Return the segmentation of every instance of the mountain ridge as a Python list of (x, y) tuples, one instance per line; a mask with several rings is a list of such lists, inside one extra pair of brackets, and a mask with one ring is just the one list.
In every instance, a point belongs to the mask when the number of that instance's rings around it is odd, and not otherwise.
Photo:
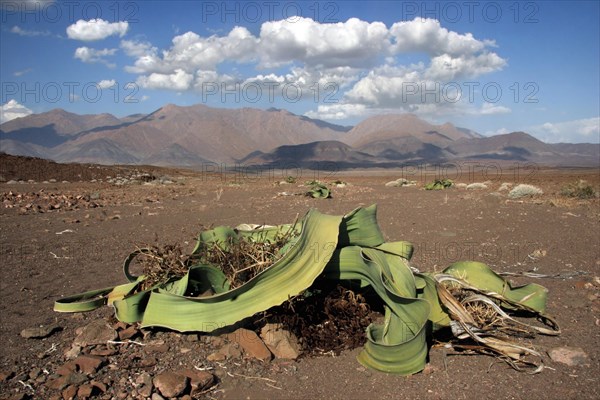
[(391, 166), (413, 161), (432, 162), (445, 162), (459, 159), (527, 161), (560, 165), (600, 165), (600, 145), (580, 144), (547, 144), (524, 132), (515, 132), (487, 137), (467, 128), (455, 127), (452, 123), (432, 124), (413, 114), (386, 114), (370, 117), (352, 127), (338, 125), (274, 108), (263, 110), (248, 107), (236, 109), (210, 107), (203, 104), (184, 106), (167, 104), (147, 114), (134, 114), (121, 118), (106, 113), (80, 115), (57, 109), (16, 119), (0, 125), (0, 150), (13, 154), (47, 158), (62, 162), (84, 162), (108, 164), (142, 164), (192, 167), (209, 162), (247, 162), (269, 164), (297, 162), (301, 164), (330, 161), (347, 166)]

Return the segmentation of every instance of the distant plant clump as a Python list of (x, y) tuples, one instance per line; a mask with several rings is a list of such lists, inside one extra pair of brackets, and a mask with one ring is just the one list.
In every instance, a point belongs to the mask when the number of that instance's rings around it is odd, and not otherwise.
[(471, 190), (481, 190), (486, 189), (488, 188), (486, 184), (485, 183), (475, 182), (466, 186), (466, 189)]
[(448, 179), (439, 179), (429, 183), (424, 186), (425, 190), (441, 190), (452, 187), (454, 183), (452, 180)]
[(384, 185), (387, 187), (395, 187), (412, 186), (416, 186), (416, 181), (410, 181), (404, 178), (400, 178), (396, 180), (388, 182)]
[(569, 184), (561, 189), (561, 195), (568, 197), (583, 199), (589, 199), (593, 198), (597, 196), (597, 194), (593, 187), (584, 180), (579, 180), (578, 182)]
[(318, 181), (312, 181), (308, 183), (310, 183), (311, 189), (305, 193), (306, 196), (316, 198), (322, 198), (327, 199), (332, 197), (331, 190), (324, 184)]
[(539, 188), (535, 186), (526, 184), (519, 184), (510, 191), (508, 195), (509, 198), (514, 199), (530, 196), (540, 195), (544, 192)]

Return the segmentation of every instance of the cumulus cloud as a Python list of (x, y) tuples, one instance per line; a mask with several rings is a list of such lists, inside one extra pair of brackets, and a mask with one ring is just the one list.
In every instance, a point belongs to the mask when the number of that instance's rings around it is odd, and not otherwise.
[(346, 88), (358, 79), (360, 71), (359, 69), (348, 67), (322, 68), (302, 67), (293, 67), (288, 74), (260, 74), (246, 79), (242, 84), (260, 84), (266, 87), (277, 87), (287, 85), (294, 85), (306, 96), (316, 100), (318, 102), (321, 100), (328, 102), (334, 100), (341, 91)]
[(133, 40), (123, 40), (119, 43), (121, 48), (125, 53), (125, 54), (131, 57), (142, 57), (148, 55), (156, 55), (158, 51), (157, 47), (152, 46), (150, 42), (144, 42)]
[(141, 87), (151, 89), (167, 89), (180, 91), (187, 90), (191, 88), (194, 77), (193, 75), (186, 72), (182, 69), (176, 69), (172, 74), (153, 73), (148, 76), (143, 76), (138, 78), (137, 82)]
[(18, 103), (16, 100), (12, 99), (5, 104), (0, 107), (0, 124), (4, 123), (13, 119), (24, 117), (33, 113), (33, 111), (26, 107)]
[(492, 103), (485, 102), (480, 109), (478, 109), (476, 113), (482, 115), (489, 115), (504, 114), (511, 113), (511, 109), (510, 108)]
[(117, 49), (109, 49), (105, 48), (100, 50), (87, 47), (86, 46), (77, 48), (74, 54), (74, 58), (78, 59), (85, 63), (102, 63), (106, 64), (109, 68), (114, 68), (115, 64), (109, 62), (103, 57), (112, 56), (116, 53)]
[[(302, 89), (303, 95), (313, 97), (320, 103), (335, 90), (339, 105), (325, 104), (312, 113), (326, 119), (340, 119), (366, 113), (386, 111), (447, 114), (458, 111), (464, 114), (489, 115), (510, 112), (506, 107), (485, 105), (478, 108), (471, 104), (465, 104), (464, 94), (453, 95), (445, 86), (501, 70), (507, 65), (507, 61), (495, 52), (496, 43), (490, 40), (476, 38), (470, 33), (459, 33), (443, 28), (438, 20), (417, 18), (413, 20), (394, 23), (389, 28), (381, 22), (369, 22), (354, 18), (338, 23), (321, 23), (308, 18), (297, 17), (293, 21), (285, 20), (264, 22), (257, 37), (243, 27), (235, 27), (227, 33), (216, 33), (207, 37), (191, 32), (176, 35), (167, 49), (160, 50), (150, 43), (123, 39), (120, 48), (135, 61), (124, 70), (139, 75), (137, 82), (145, 88), (199, 91), (209, 83), (277, 85), (293, 84)], [(415, 64), (402, 64), (403, 55), (412, 53), (426, 54), (429, 58)], [(240, 73), (234, 65), (250, 66)], [(314, 94), (328, 88), (329, 92)], [(253, 67), (257, 73), (248, 72)]]
[(112, 80), (102, 80), (97, 83), (99, 84), (97, 84), (100, 89), (107, 89), (112, 87), (116, 85), (116, 81), (114, 79)]
[(101, 40), (114, 35), (122, 37), (127, 33), (129, 26), (127, 21), (122, 21), (111, 23), (99, 18), (97, 19), (92, 19), (88, 21), (84, 20), (79, 20), (75, 23), (67, 27), (66, 31), (67, 35), (70, 39), (85, 41), (92, 41)]
[(484, 50), (488, 46), (495, 44), (490, 41), (481, 41), (474, 38), (471, 33), (461, 34), (446, 29), (441, 26), (438, 20), (432, 19), (415, 18), (415, 20), (398, 22), (393, 24), (389, 31), (392, 37), (392, 43), (391, 47), (392, 53), (426, 52), (432, 55), (436, 55), (447, 54), (454, 57), (476, 53)]
[(375, 62), (379, 54), (386, 51), (388, 44), (388, 31), (386, 25), (380, 22), (369, 23), (352, 17), (349, 21), (332, 24), (323, 24), (308, 18), (300, 18), (293, 22), (286, 20), (264, 22), (260, 32), (260, 45), (261, 65), (269, 67), (278, 66), (296, 61), (300, 61), (308, 65), (321, 65), (326, 67), (349, 66), (367, 66)]
[(445, 54), (432, 58), (430, 65), (424, 76), (429, 79), (441, 81), (451, 81), (456, 79), (471, 78), (476, 78), (485, 74), (500, 70), (506, 65), (506, 61), (494, 53), (485, 52), (480, 54), (475, 53), (454, 57), (448, 54)]
[(354, 117), (362, 116), (366, 116), (368, 112), (367, 108), (363, 105), (359, 104), (327, 104), (323, 105), (319, 105), (316, 111), (311, 110), (305, 113), (305, 116), (311, 118), (333, 120), (343, 120)]
[(217, 65), (225, 61), (247, 62), (252, 60), (255, 56), (255, 48), (258, 40), (244, 27), (235, 27), (225, 36), (220, 37), (215, 35), (208, 37), (202, 37), (192, 31), (173, 37), (171, 48), (163, 51), (160, 55), (155, 51), (147, 51), (153, 49), (145, 45), (125, 43), (126, 51), (142, 53), (133, 65), (126, 68), (128, 72), (141, 74), (154, 73), (169, 74), (179, 69), (193, 74), (196, 70), (215, 70)]
[(568, 121), (554, 122), (548, 122), (528, 128), (527, 131), (543, 141), (550, 143), (568, 142), (575, 143), (600, 143), (600, 117), (588, 118)]
[(29, 30), (23, 29), (17, 26), (13, 26), (10, 30), (11, 33), (17, 34), (21, 36), (33, 37), (38, 36), (47, 36), (51, 35), (51, 32), (46, 30), (45, 31), (33, 30)]

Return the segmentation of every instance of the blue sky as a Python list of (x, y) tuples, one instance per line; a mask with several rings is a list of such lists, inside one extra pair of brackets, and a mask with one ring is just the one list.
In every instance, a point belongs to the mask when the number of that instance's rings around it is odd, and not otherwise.
[(61, 108), (77, 113), (111, 113), (119, 117), (135, 113), (148, 113), (167, 103), (186, 105), (201, 103), (215, 107), (274, 107), (344, 125), (352, 125), (375, 114), (412, 112), (433, 123), (451, 122), (487, 135), (522, 130), (548, 142), (600, 142), (600, 10), (598, 1), (533, 2), (309, 1), (255, 1), (245, 2), (193, 1), (69, 2), (0, 0), (0, 69), (2, 122), (18, 116)]

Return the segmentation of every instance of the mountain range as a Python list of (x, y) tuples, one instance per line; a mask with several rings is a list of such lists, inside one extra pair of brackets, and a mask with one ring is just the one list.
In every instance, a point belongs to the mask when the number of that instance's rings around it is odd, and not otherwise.
[(600, 144), (547, 144), (522, 131), (487, 137), (465, 128), (456, 127), (452, 124), (434, 125), (412, 114), (390, 114), (370, 117), (353, 127), (342, 126), (276, 109), (261, 110), (250, 108), (233, 109), (213, 108), (204, 105), (180, 106), (168, 104), (149, 114), (136, 114), (121, 118), (108, 114), (78, 115), (59, 109), (15, 119), (0, 125), (0, 151), (11, 154), (46, 158), (61, 162), (82, 162), (102, 164), (136, 164), (197, 167), (206, 163), (246, 163), (276, 166), (286, 162), (307, 165), (317, 162), (335, 162), (338, 167), (388, 167), (410, 162), (447, 162), (457, 160), (488, 160), (527, 161), (550, 165), (589, 166), (600, 166)]

